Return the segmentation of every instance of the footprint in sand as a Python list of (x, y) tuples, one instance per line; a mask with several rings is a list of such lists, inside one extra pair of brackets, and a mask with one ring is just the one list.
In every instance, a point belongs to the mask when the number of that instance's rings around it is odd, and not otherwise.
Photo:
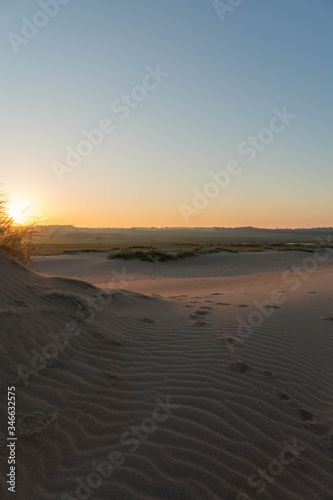
[(222, 293), (213, 293), (210, 295), (222, 295)]
[(277, 390), (277, 393), (279, 397), (282, 401), (286, 401), (290, 400), (290, 396), (284, 392), (279, 390)]
[(263, 370), (263, 374), (269, 379), (270, 379), (270, 380), (274, 378), (274, 376), (273, 372), (272, 372), (268, 370)]
[(15, 313), (11, 311), (12, 310), (6, 308), (0, 307), (0, 315), (1, 315), (5, 317), (9, 317), (13, 315), (14, 313), (15, 315)]
[(144, 317), (140, 320), (143, 322), (148, 323), (155, 323), (155, 321), (149, 318)]
[(216, 305), (226, 306), (230, 306), (232, 304), (228, 303), (218, 302), (220, 303), (216, 303)]
[(247, 364), (241, 361), (238, 361), (234, 362), (229, 362), (227, 366), (231, 369), (239, 373), (244, 373), (248, 371), (249, 367)]
[(212, 307), (208, 306), (204, 307), (206, 306), (203, 306), (199, 309), (204, 310), (212, 310)]
[(307, 293), (311, 294), (317, 294), (317, 292), (315, 291), (311, 291)]
[(307, 410), (303, 409), (300, 409), (299, 412), (298, 412), (301, 418), (304, 422), (310, 422), (315, 420), (315, 415), (311, 412)]
[(30, 436), (39, 433), (44, 430), (50, 424), (57, 419), (57, 412), (51, 414), (47, 414), (41, 411), (37, 411), (25, 416), (20, 418), (17, 425), (18, 433), (21, 436)]
[(332, 423), (330, 419), (323, 419), (312, 413), (311, 411), (303, 409), (299, 409), (298, 413), (302, 421), (303, 426), (307, 428), (311, 432), (317, 435), (324, 436), (330, 436)]
[(20, 300), (14, 300), (13, 303), (15, 305), (24, 307), (28, 307), (28, 304)]
[(248, 305), (244, 304), (239, 304), (238, 307), (250, 307)]
[(279, 306), (271, 305), (268, 305), (264, 306), (264, 308), (269, 309), (280, 309), (280, 308)]
[(114, 345), (121, 347), (124, 345), (120, 342), (113, 340), (112, 343)]
[(193, 324), (193, 326), (203, 327), (203, 326), (207, 325), (207, 323), (203, 321), (195, 321)]

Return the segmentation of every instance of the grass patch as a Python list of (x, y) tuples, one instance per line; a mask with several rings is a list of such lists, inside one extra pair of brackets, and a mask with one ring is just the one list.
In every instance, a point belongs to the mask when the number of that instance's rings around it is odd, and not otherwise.
[(36, 253), (38, 247), (37, 243), (33, 243), (34, 229), (34, 223), (26, 226), (16, 226), (13, 219), (9, 217), (7, 209), (8, 207), (8, 200), (4, 195), (0, 193), (0, 248), (12, 256), (18, 259), (21, 263), (25, 264), (29, 261), (30, 257)]
[(195, 247), (194, 249), (177, 251), (174, 250), (168, 251), (151, 248), (148, 250), (137, 250), (135, 251), (129, 249), (134, 248), (130, 246), (128, 250), (120, 250), (110, 254), (107, 258), (109, 260), (117, 259), (128, 260), (138, 260), (150, 262), (158, 261), (163, 262), (173, 261), (186, 258), (196, 257), (200, 255), (219, 253), (226, 251), (237, 253), (237, 249), (223, 248), (219, 247), (211, 248), (205, 248)]
[[(289, 251), (301, 251), (310, 253), (328, 247), (332, 247), (332, 242), (325, 244), (313, 244), (309, 245), (305, 244), (269, 243), (261, 243), (251, 242), (245, 243), (231, 242), (215, 243), (212, 247), (212, 244), (203, 242), (199, 244), (193, 241), (191, 248), (187, 242), (167, 245), (166, 248), (161, 249), (150, 246), (144, 246), (136, 245), (118, 249), (106, 257), (110, 260), (116, 259), (129, 260), (139, 260), (149, 262), (154, 262), (158, 261), (163, 262), (174, 261), (182, 259), (224, 252), (238, 253), (243, 252), (263, 252), (268, 250)], [(178, 247), (184, 247), (183, 251)]]

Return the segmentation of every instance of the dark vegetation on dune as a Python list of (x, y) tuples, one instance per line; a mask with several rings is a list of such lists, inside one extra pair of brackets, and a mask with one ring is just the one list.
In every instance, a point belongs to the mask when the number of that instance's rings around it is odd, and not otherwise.
[(235, 243), (231, 242), (227, 244), (211, 245), (197, 245), (186, 250), (177, 250), (174, 245), (172, 249), (159, 249), (152, 246), (133, 246), (121, 249), (116, 248), (106, 257), (110, 260), (116, 259), (129, 260), (138, 260), (150, 262), (160, 261), (161, 262), (175, 261), (180, 259), (210, 254), (225, 252), (229, 252), (236, 253), (244, 251), (251, 252), (261, 252), (269, 250), (288, 251), (300, 251), (313, 253), (315, 251), (325, 247), (329, 247), (333, 248), (333, 244), (321, 245), (309, 245), (276, 243), (272, 244), (242, 243)]

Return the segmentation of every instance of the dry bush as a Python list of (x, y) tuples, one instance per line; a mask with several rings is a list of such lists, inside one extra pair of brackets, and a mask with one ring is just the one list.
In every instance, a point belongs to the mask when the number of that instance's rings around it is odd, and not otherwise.
[(0, 193), (0, 248), (19, 260), (22, 264), (27, 264), (30, 258), (37, 250), (37, 245), (33, 243), (32, 239), (33, 237), (33, 232), (34, 222), (26, 226), (16, 226), (13, 219), (9, 217), (7, 210), (8, 200), (4, 195)]

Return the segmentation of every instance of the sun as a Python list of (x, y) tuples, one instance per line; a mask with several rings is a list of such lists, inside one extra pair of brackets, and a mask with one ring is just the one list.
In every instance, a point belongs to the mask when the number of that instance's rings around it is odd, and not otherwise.
[(31, 218), (31, 214), (29, 214), (29, 206), (25, 205), (24, 203), (12, 202), (9, 206), (7, 211), (10, 218), (13, 219), (14, 224), (19, 225), (23, 225), (29, 223), (29, 222)]

